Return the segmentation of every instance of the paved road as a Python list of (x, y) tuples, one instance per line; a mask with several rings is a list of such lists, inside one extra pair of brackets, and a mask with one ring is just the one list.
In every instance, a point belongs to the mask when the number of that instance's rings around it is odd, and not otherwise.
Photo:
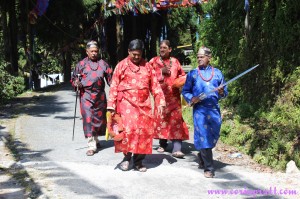
[[(53, 93), (42, 93), (35, 106), (28, 109), (24, 115), (17, 120), (15, 136), (18, 140), (18, 148), (22, 156), (21, 160), (18, 164), (22, 165), (32, 177), (40, 192), (36, 193), (42, 198), (62, 198), (66, 199), (99, 198), (118, 198), (122, 199), (143, 198), (186, 198), (191, 199), (198, 198), (281, 198), (273, 195), (258, 195), (242, 195), (238, 193), (233, 195), (209, 194), (209, 190), (251, 190), (268, 189), (273, 186), (274, 178), (271, 174), (261, 174), (248, 169), (230, 165), (215, 161), (217, 167), (216, 178), (212, 179), (203, 178), (203, 170), (198, 169), (197, 159), (195, 150), (191, 141), (185, 142), (183, 151), (188, 155), (183, 159), (174, 159), (169, 152), (158, 154), (153, 149), (153, 154), (147, 156), (144, 163), (149, 169), (145, 174), (132, 170), (125, 172), (118, 169), (118, 165), (122, 159), (122, 154), (114, 152), (113, 141), (106, 141), (101, 137), (102, 148), (96, 155), (89, 157), (85, 155), (87, 149), (82, 130), (82, 122), (78, 112), (76, 120), (75, 138), (72, 142), (72, 133), (75, 98), (75, 94), (68, 85), (58, 91)], [(159, 144), (154, 139), (154, 149)], [(215, 153), (215, 158), (219, 155)]]

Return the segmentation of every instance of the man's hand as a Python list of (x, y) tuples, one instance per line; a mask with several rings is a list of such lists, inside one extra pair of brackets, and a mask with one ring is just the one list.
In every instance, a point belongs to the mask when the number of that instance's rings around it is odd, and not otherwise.
[(199, 97), (192, 97), (190, 104), (191, 106), (199, 102), (200, 102), (200, 101)]
[(221, 87), (218, 87), (218, 90), (217, 88), (219, 95), (223, 97), (224, 95), (224, 87), (222, 85)]
[(170, 76), (171, 74), (171, 72), (169, 68), (168, 67), (164, 67), (160, 70), (162, 70), (162, 74), (165, 76)]
[(158, 114), (162, 116), (163, 114), (163, 112), (165, 108), (165, 106), (160, 106), (162, 105), (158, 106)]
[(76, 79), (74, 83), (74, 87), (75, 86), (79, 88), (82, 88), (83, 86), (81, 82), (80, 83), (79, 79)]

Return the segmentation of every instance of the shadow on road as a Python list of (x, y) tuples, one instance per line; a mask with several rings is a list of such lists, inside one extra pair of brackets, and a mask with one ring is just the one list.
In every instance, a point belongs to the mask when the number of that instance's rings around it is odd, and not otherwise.
[[(80, 198), (80, 194), (83, 198), (88, 195), (89, 197), (98, 198), (102, 198), (117, 199), (118, 197), (112, 194), (105, 191), (79, 176), (75, 173), (56, 164), (52, 161), (45, 157), (47, 153), (49, 153), (53, 150), (49, 149), (37, 151), (28, 149), (27, 145), (18, 140), (11, 143), (10, 150), (14, 151), (19, 161), (13, 164), (9, 170), (13, 170), (13, 177), (26, 188), (31, 192), (27, 195), (31, 198), (37, 198), (44, 195), (43, 190), (39, 184), (45, 182), (47, 183), (47, 178), (51, 178), (51, 181), (55, 182), (55, 186), (61, 187), (61, 186), (65, 187), (75, 194)], [(109, 147), (111, 144), (111, 142), (106, 142), (106, 144), (102, 144), (103, 147)], [(30, 170), (35, 169), (34, 176), (30, 176)], [(0, 184), (1, 189), (6, 187), (8, 185)], [(57, 196), (59, 195), (63, 196), (63, 193), (52, 193)], [(41, 182), (37, 182), (33, 179), (42, 180)], [(0, 196), (1, 199), (1, 193)]]
[[(10, 119), (15, 118), (19, 115), (23, 115), (23, 114), (32, 116), (43, 117), (47, 117), (52, 114), (56, 112), (64, 112), (65, 110), (64, 105), (74, 102), (59, 102), (56, 96), (50, 94), (51, 92), (58, 91), (72, 91), (72, 88), (69, 83), (67, 84), (62, 84), (48, 87), (37, 91), (31, 92), (23, 93), (23, 95), (16, 98), (12, 99), (6, 105), (1, 105), (1, 109), (0, 118), (3, 119)], [(74, 93), (74, 101), (75, 101), (75, 91)], [(49, 108), (49, 104), (51, 104), (51, 108)]]

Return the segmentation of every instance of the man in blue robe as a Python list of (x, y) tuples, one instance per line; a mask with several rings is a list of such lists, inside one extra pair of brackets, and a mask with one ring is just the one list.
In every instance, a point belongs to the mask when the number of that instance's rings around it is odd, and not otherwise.
[[(218, 87), (225, 82), (224, 77), (220, 70), (210, 65), (211, 55), (211, 50), (206, 47), (200, 47), (200, 48), (197, 54), (197, 59), (199, 66), (188, 73), (185, 84), (182, 90), (182, 94), (186, 101), (191, 105), (193, 105), (194, 136), (194, 144), (196, 149), (199, 150), (199, 167), (204, 168), (204, 176), (208, 178), (214, 177), (214, 170), (212, 148), (214, 148), (220, 136), (220, 129), (222, 120), (218, 101), (227, 96), (228, 92), (226, 87)], [(203, 92), (206, 96), (204, 99), (200, 100), (199, 95)]]

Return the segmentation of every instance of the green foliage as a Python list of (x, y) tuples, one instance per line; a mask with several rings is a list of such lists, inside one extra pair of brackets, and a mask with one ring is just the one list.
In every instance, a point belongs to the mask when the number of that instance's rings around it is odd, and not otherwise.
[(238, 113), (240, 114), (234, 115), (234, 113), (228, 114), (229, 113), (224, 114), (224, 121), (221, 132), (221, 140), (225, 143), (238, 147), (239, 149), (252, 156), (257, 162), (268, 165), (277, 169), (284, 169), (288, 161), (294, 160), (299, 167), (300, 159), (299, 153), (300, 151), (300, 121), (299, 117), (300, 113), (300, 82), (299, 78), (300, 74), (300, 67), (297, 67), (293, 73), (285, 78), (283, 84), (285, 85), (281, 90), (281, 94), (277, 99), (270, 111), (266, 112), (262, 111), (257, 111), (255, 116), (252, 116), (252, 120), (246, 120), (240, 116), (246, 115), (242, 112), (252, 112), (255, 110), (248, 110), (250, 105), (243, 104), (239, 106)]
[(179, 53), (180, 55), (182, 49), (178, 49), (174, 48), (177, 46), (186, 45), (192, 44), (195, 37), (197, 25), (197, 21), (198, 15), (196, 14), (196, 10), (194, 7), (190, 7), (184, 8), (185, 7), (181, 7), (174, 9), (170, 9), (167, 16), (168, 20), (168, 38), (173, 46), (173, 50), (172, 55), (176, 57), (180, 56)]
[(24, 84), (24, 78), (22, 77), (16, 77), (9, 74), (5, 69), (5, 66), (2, 61), (0, 65), (0, 104), (4, 104), (6, 102), (10, 99), (23, 92), (25, 87)]
[(243, 124), (240, 122), (240, 118), (235, 118), (231, 119), (227, 119), (227, 120), (223, 122), (221, 129), (220, 139), (226, 144), (238, 147), (241, 151), (246, 152), (248, 146), (249, 148), (251, 144), (251, 139), (254, 132), (254, 128), (253, 130), (248, 124)]
[(300, 148), (300, 121), (299, 117), (300, 111), (300, 82), (299, 78), (300, 72), (300, 67), (298, 66), (292, 74), (285, 79), (284, 85), (285, 85), (281, 92), (283, 93), (280, 95), (272, 108), (270, 112), (262, 115), (265, 120), (269, 123), (268, 127), (273, 129), (272, 138), (266, 150), (267, 155), (271, 153), (269, 147), (277, 152), (277, 160), (286, 163), (292, 159), (299, 164), (300, 157), (295, 154), (299, 154)]
[(189, 131), (193, 131), (194, 130), (193, 117), (193, 111), (192, 107), (186, 106), (182, 108), (182, 115), (189, 129)]
[(25, 69), (27, 61), (26, 59), (26, 55), (24, 49), (25, 48), (19, 48), (18, 52), (19, 56), (18, 65), (19, 63), (19, 70), (21, 70), (21, 71)]
[(7, 62), (6, 62), (4, 58), (4, 50), (3, 46), (4, 44), (2, 35), (4, 34), (0, 31), (0, 104), (4, 104), (5, 103), (10, 99), (23, 92), (25, 87), (24, 85), (24, 81), (23, 77), (18, 77), (11, 75), (7, 70), (7, 66), (11, 64)]
[[(220, 61), (213, 64), (223, 70), (226, 79), (230, 79), (241, 72), (256, 64), (261, 64), (257, 69), (238, 80), (234, 85), (230, 85), (230, 91), (235, 89), (234, 97), (231, 102), (233, 106), (236, 102), (244, 104), (251, 104), (249, 115), (254, 114), (258, 108), (266, 110), (270, 108), (275, 103), (276, 96), (280, 94), (284, 78), (300, 64), (300, 52), (292, 49), (299, 49), (299, 41), (300, 27), (299, 15), (300, 3), (295, 1), (286, 1), (282, 0), (276, 1), (257, 1), (251, 3), (249, 19), (250, 29), (245, 28), (245, 20), (246, 14), (243, 8), (245, 2), (230, 0), (222, 0), (218, 1), (211, 1), (207, 4), (203, 6), (203, 13), (201, 16), (201, 22), (199, 27), (200, 39), (198, 46), (203, 45), (209, 46), (213, 51), (213, 56)], [(212, 16), (209, 18), (205, 17), (208, 12)]]

